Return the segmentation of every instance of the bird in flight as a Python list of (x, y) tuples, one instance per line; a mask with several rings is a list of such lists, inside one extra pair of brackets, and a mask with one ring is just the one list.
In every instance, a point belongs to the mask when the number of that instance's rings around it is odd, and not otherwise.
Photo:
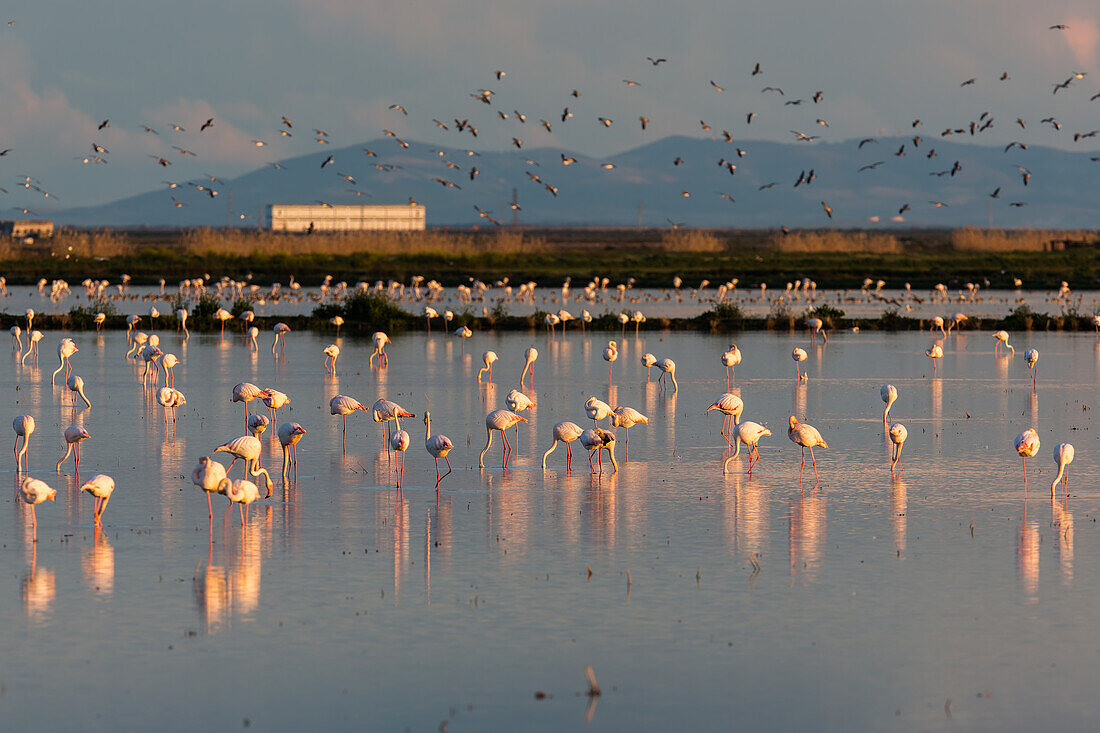
[(1050, 30), (1055, 30), (1064, 31), (1069, 29), (1069, 26), (1064, 24), (1057, 24), (1049, 27)]
[(886, 161), (875, 161), (877, 162), (860, 167), (857, 172), (862, 172), (868, 170), (873, 170)]
[(631, 87), (640, 85), (638, 82), (626, 79), (623, 79), (623, 81), (627, 86), (631, 86)]
[(975, 78), (971, 78), (967, 80), (960, 84), (960, 87), (970, 86), (975, 84), (976, 80)]
[(214, 125), (214, 118), (208, 118), (203, 124), (200, 128), (200, 132), (204, 131)]
[(645, 58), (654, 66), (658, 66), (660, 63), (667, 62), (667, 59), (663, 58), (655, 58), (648, 56)]
[(861, 149), (865, 144), (873, 143), (877, 144), (877, 140), (873, 138), (863, 138), (859, 143), (857, 149)]
[(329, 155), (321, 164), (320, 166), (322, 169), (328, 165), (334, 163), (333, 156)]
[(650, 118), (644, 116), (640, 116), (639, 118), (641, 125), (641, 129), (644, 130), (646, 129)]
[(762, 73), (761, 67), (760, 63), (756, 63), (751, 75), (754, 76)]
[(717, 84), (712, 80), (710, 80), (710, 85), (718, 92), (724, 92), (725, 88), (720, 86)]
[(820, 201), (821, 205), (823, 208), (829, 219), (832, 219), (832, 208), (824, 201)]
[(104, 129), (109, 126), (109, 119), (105, 119), (104, 121), (99, 124), (97, 129), (100, 130)]
[(400, 112), (407, 116), (408, 114), (407, 110), (402, 105), (398, 104), (391, 104), (389, 107), (390, 110), (395, 110)]
[(781, 96), (785, 93), (779, 88), (768, 86), (761, 90), (762, 93), (771, 92), (778, 92)]

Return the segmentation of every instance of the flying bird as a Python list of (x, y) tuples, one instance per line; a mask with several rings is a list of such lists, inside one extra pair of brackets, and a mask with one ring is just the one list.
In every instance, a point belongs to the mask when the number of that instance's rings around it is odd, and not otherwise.
[(203, 124), (200, 128), (200, 132), (204, 131), (214, 125), (214, 118), (208, 118)]

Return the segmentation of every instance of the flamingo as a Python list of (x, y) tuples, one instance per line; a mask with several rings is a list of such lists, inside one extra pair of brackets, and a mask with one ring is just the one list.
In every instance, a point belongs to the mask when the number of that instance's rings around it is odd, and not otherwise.
[(60, 473), (61, 466), (72, 452), (75, 445), (75, 463), (76, 471), (79, 472), (80, 450), (80, 442), (92, 436), (83, 428), (78, 426), (70, 426), (64, 430), (63, 435), (67, 445), (66, 453), (57, 461), (56, 468), (57, 473)]
[(546, 469), (546, 461), (548, 457), (555, 449), (559, 442), (564, 443), (566, 447), (567, 463), (567, 470), (571, 463), (572, 454), (570, 443), (578, 439), (584, 431), (580, 426), (575, 423), (567, 421), (556, 423), (552, 432), (554, 441), (549, 449), (544, 453), (542, 461), (542, 468)]
[(162, 357), (161, 362), (166, 374), (166, 379), (170, 379), (170, 383), (167, 385), (174, 387), (174, 367), (181, 363), (178, 357), (171, 353), (167, 353)]
[(730, 377), (731, 367), (733, 370), (733, 378), (735, 382), (735, 369), (736, 365), (740, 364), (742, 360), (742, 356), (740, 350), (735, 344), (731, 344), (729, 349), (721, 355), (721, 362), (726, 369), (727, 375), (727, 390), (729, 390), (731, 382), (731, 375)]
[(1030, 370), (1031, 376), (1032, 388), (1035, 389), (1036, 383), (1036, 366), (1039, 359), (1039, 352), (1034, 348), (1030, 348), (1025, 353), (1025, 357), (1026, 363)]
[(71, 371), (70, 357), (77, 353), (78, 349), (72, 339), (68, 338), (63, 338), (59, 344), (57, 350), (59, 361), (59, 367), (51, 376), (51, 384), (54, 384), (55, 376), (64, 369), (66, 378), (70, 375)]
[(254, 399), (266, 396), (267, 392), (254, 384), (247, 382), (242, 382), (234, 386), (232, 391), (231, 402), (240, 402), (244, 403), (245, 411), (245, 421), (246, 427), (249, 414), (248, 403)]
[(584, 408), (587, 415), (594, 423), (595, 428), (599, 420), (613, 416), (613, 409), (606, 403), (595, 397), (591, 397), (584, 403)]
[(614, 456), (615, 435), (607, 430), (597, 428), (593, 429), (587, 429), (582, 432), (578, 439), (582, 445), (589, 451), (591, 472), (596, 474), (596, 469), (592, 464), (593, 452), (595, 452), (599, 467), (599, 471), (602, 475), (602, 449), (607, 449), (613, 465), (613, 473), (617, 472), (618, 466)]
[[(750, 421), (744, 421), (737, 424), (731, 432), (732, 441), (736, 448), (735, 452), (728, 457), (723, 466), (723, 473), (728, 474), (728, 465), (731, 460), (739, 455), (741, 443), (749, 447), (749, 463), (748, 472), (751, 476), (753, 468), (760, 458), (758, 442), (762, 437), (772, 435), (771, 431), (760, 424)], [(753, 456), (755, 453), (755, 461)]]
[(462, 346), (461, 352), (464, 356), (464, 344), (465, 340), (473, 336), (473, 331), (464, 325), (455, 330), (454, 335), (459, 338)]
[(638, 411), (633, 408), (625, 406), (620, 406), (615, 408), (611, 417), (611, 425), (614, 427), (622, 427), (626, 437), (625, 444), (628, 450), (629, 444), (629, 429), (633, 427), (637, 424), (643, 424), (648, 425), (648, 418)]
[(485, 366), (478, 371), (477, 376), (477, 381), (481, 383), (481, 376), (483, 372), (488, 371), (488, 382), (492, 382), (492, 364), (498, 360), (498, 356), (494, 351), (488, 350), (483, 353), (483, 362)]
[(431, 329), (431, 319), (439, 316), (438, 312), (432, 307), (426, 306), (424, 309), (423, 314), (427, 321), (427, 328), (428, 334), (430, 337)]
[(254, 413), (249, 417), (247, 429), (252, 436), (258, 438), (266, 431), (270, 424), (270, 420), (264, 415), (258, 413)]
[(385, 442), (388, 427), (387, 422), (394, 421), (397, 430), (401, 429), (400, 422), (400, 418), (405, 418), (416, 417), (416, 415), (406, 410), (396, 403), (380, 397), (372, 406), (372, 415), (374, 422), (383, 423), (383, 442)]
[(557, 315), (559, 322), (562, 327), (562, 334), (564, 337), (565, 330), (565, 326), (568, 321), (575, 319), (573, 315), (568, 311), (564, 309), (558, 311)]
[(248, 331), (249, 349), (253, 352), (258, 352), (258, 341), (259, 329), (253, 325)]
[(593, 321), (593, 317), (591, 313), (586, 310), (582, 310), (582, 314), (581, 318), (582, 324), (582, 333), (586, 332), (585, 331), (585, 326)]
[(801, 446), (802, 450), (802, 461), (800, 471), (800, 482), (801, 482), (804, 469), (804, 456), (806, 448), (810, 449), (815, 476), (819, 480), (813, 448), (818, 447), (828, 448), (827, 444), (817, 429), (808, 424), (799, 422), (793, 414), (789, 419), (788, 437), (793, 442)]
[(744, 408), (743, 400), (739, 396), (728, 392), (723, 394), (713, 403), (707, 408), (706, 413), (712, 410), (717, 410), (725, 414), (721, 435), (727, 438), (728, 444), (732, 439), (732, 428), (730, 424), (732, 418), (732, 425), (737, 425)]
[[(29, 437), (35, 431), (35, 421), (33, 417), (29, 415), (20, 415), (13, 420), (13, 428), (16, 434), (15, 448), (13, 450), (17, 458), (17, 474), (22, 468), (22, 463), (23, 457), (27, 454)], [(23, 436), (23, 444), (21, 450), (19, 447), (19, 437)], [(29, 456), (27, 459), (27, 467), (29, 470)]]
[(630, 321), (630, 316), (624, 312), (620, 312), (617, 318), (621, 326), (621, 340), (625, 341), (625, 327)]
[(242, 333), (244, 333), (247, 327), (251, 326), (255, 318), (254, 310), (245, 310), (237, 317), (241, 321), (242, 329)]
[(149, 339), (149, 335), (139, 331), (134, 335), (129, 348), (124, 357), (129, 360), (131, 356), (139, 353), (139, 350), (145, 346)]
[(136, 314), (132, 314), (126, 317), (127, 329), (127, 343), (132, 343), (132, 338), (134, 330), (142, 317)]
[(21, 338), (22, 330), (20, 326), (16, 325), (10, 328), (13, 350), (16, 350), (21, 353), (23, 349)]
[(55, 501), (56, 490), (51, 488), (43, 481), (26, 476), (20, 484), (20, 496), (25, 503), (31, 506), (32, 512), (32, 520), (34, 531), (33, 542), (37, 542), (37, 522), (35, 506), (48, 500)]
[(340, 327), (346, 322), (341, 315), (337, 315), (330, 319), (330, 323), (336, 326), (337, 337), (339, 335)]
[(186, 309), (181, 308), (176, 311), (176, 316), (180, 330), (182, 330), (184, 334), (184, 339), (189, 338), (189, 332), (187, 328), (186, 323), (188, 317), (188, 313)]
[(488, 413), (485, 419), (487, 442), (479, 457), (479, 467), (484, 468), (484, 456), (490, 447), (492, 440), (492, 430), (500, 430), (505, 447), (502, 461), (502, 468), (506, 469), (508, 456), (511, 451), (511, 447), (507, 439), (506, 431), (520, 422), (527, 422), (527, 419), (511, 411), (499, 409)]
[(157, 361), (163, 354), (162, 349), (149, 342), (141, 352), (141, 357), (145, 363), (145, 368), (143, 374), (143, 389), (147, 386), (150, 369), (152, 367), (154, 374), (154, 385), (157, 381), (156, 375), (160, 372), (157, 366)]
[(158, 390), (157, 395), (157, 401), (163, 407), (166, 429), (168, 424), (167, 413), (168, 408), (173, 408), (174, 419), (175, 421), (175, 408), (187, 404), (186, 398), (182, 392), (172, 387), (163, 387)]
[(792, 350), (792, 358), (796, 364), (796, 376), (799, 381), (805, 380), (807, 377), (800, 372), (800, 363), (808, 359), (808, 354), (804, 349), (797, 347)]
[(613, 364), (618, 357), (617, 343), (614, 341), (609, 341), (607, 347), (604, 348), (602, 354), (602, 358), (609, 363), (609, 384), (612, 382), (612, 376)]
[(25, 314), (27, 321), (27, 325), (26, 329), (29, 333), (32, 329), (32, 325), (35, 314), (34, 309), (27, 309)]
[(647, 384), (650, 380), (651, 374), (651, 368), (656, 364), (657, 358), (651, 353), (646, 352), (640, 357), (640, 362), (647, 370)]
[(297, 473), (296, 446), (302, 437), (307, 434), (306, 429), (297, 423), (283, 423), (278, 426), (276, 433), (282, 447), (283, 452), (282, 475), (285, 481), (288, 474), (290, 463), (293, 461), (295, 478)]
[(1057, 484), (1062, 481), (1064, 491), (1068, 483), (1068, 465), (1073, 462), (1075, 453), (1073, 444), (1068, 443), (1059, 443), (1054, 449), (1053, 455), (1055, 462), (1058, 467), (1058, 472), (1051, 486), (1052, 497), (1056, 490)]
[(224, 336), (224, 330), (226, 321), (230, 320), (234, 317), (230, 313), (223, 308), (220, 307), (215, 311), (214, 318), (220, 321), (221, 325), (221, 335)]
[(547, 313), (544, 318), (544, 322), (551, 332), (552, 337), (555, 333), (555, 326), (560, 323), (560, 317), (552, 313)]
[(291, 398), (286, 394), (280, 391), (274, 389), (268, 388), (265, 395), (261, 395), (262, 402), (271, 409), (271, 423), (276, 424), (276, 414), (277, 410), (291, 403)]
[(94, 497), (94, 521), (95, 525), (101, 525), (101, 517), (115, 489), (115, 482), (113, 478), (104, 474), (99, 474), (94, 476), (80, 487), (81, 492), (87, 492)]
[(821, 334), (825, 343), (827, 343), (827, 333), (824, 329), (824, 322), (819, 318), (815, 317), (809, 319), (804, 322), (806, 328), (810, 329), (811, 344), (815, 344), (815, 336), (819, 333)]
[(883, 414), (883, 422), (885, 426), (889, 421), (889, 414), (892, 406), (898, 397), (898, 390), (891, 384), (883, 384), (880, 389), (880, 396), (885, 405), (885, 410)]
[[(448, 453), (454, 448), (454, 444), (447, 436), (440, 434), (432, 435), (431, 428), (431, 415), (430, 411), (425, 411), (423, 420), (425, 425), (426, 432), (425, 443), (425, 449), (431, 455), (435, 461), (437, 472), (437, 491), (439, 483), (443, 477), (450, 474), (453, 470), (449, 462)], [(448, 465), (448, 472), (441, 477), (437, 460), (442, 457)]]
[(228, 498), (230, 502), (238, 504), (240, 510), (241, 524), (243, 528), (247, 520), (248, 509), (249, 505), (260, 498), (258, 485), (248, 480), (233, 481), (227, 477), (220, 481), (217, 490)]
[(270, 498), (272, 491), (273, 483), (268, 472), (259, 466), (259, 459), (262, 448), (261, 440), (249, 435), (239, 437), (214, 449), (214, 452), (226, 452), (234, 456), (234, 460), (227, 470), (227, 474), (237, 459), (243, 459), (245, 463), (246, 477), (264, 475), (267, 492), (266, 498)]
[(21, 365), (25, 366), (25, 362), (27, 358), (33, 356), (32, 362), (36, 367), (38, 363), (38, 353), (39, 349), (38, 344), (45, 337), (41, 331), (35, 330), (28, 333), (28, 342), (27, 351), (22, 356), (20, 361)]
[(330, 344), (324, 348), (323, 353), (325, 357), (324, 367), (327, 374), (336, 375), (335, 365), (336, 361), (340, 354), (340, 349), (338, 345), (334, 344)]
[(944, 319), (940, 316), (936, 316), (931, 319), (930, 324), (930, 332), (932, 332), (938, 328), (943, 336), (946, 337), (947, 333), (944, 329)]
[(343, 395), (337, 393), (330, 401), (330, 415), (341, 415), (343, 420), (342, 445), (345, 446), (344, 450), (346, 451), (346, 417), (357, 410), (367, 411), (367, 408), (358, 401), (353, 398)]
[(96, 326), (97, 333), (101, 332), (102, 325), (106, 322), (106, 314), (102, 312), (97, 312), (94, 317), (93, 321)]
[(962, 324), (968, 320), (968, 315), (958, 312), (953, 315), (952, 320), (948, 324), (947, 332), (950, 333), (953, 327), (956, 333), (961, 329)]
[(384, 367), (388, 366), (388, 358), (384, 350), (386, 345), (391, 342), (387, 334), (383, 332), (379, 331), (372, 334), (372, 339), (374, 346), (374, 351), (371, 355), (368, 361), (368, 366), (373, 366), (373, 358), (378, 357), (380, 362), (380, 366)]
[(1040, 448), (1040, 440), (1037, 431), (1032, 428), (1029, 428), (1017, 436), (1014, 441), (1014, 446), (1017, 453), (1022, 459), (1024, 478), (1024, 489), (1026, 497), (1027, 486), (1026, 465), (1026, 458), (1035, 456)]
[(213, 514), (210, 493), (218, 493), (218, 487), (221, 481), (226, 478), (226, 470), (223, 464), (207, 456), (203, 456), (199, 460), (197, 467), (192, 471), (192, 478), (193, 484), (203, 490), (207, 494), (209, 515), (212, 523)]
[(74, 393), (73, 397), (74, 405), (77, 394), (85, 402), (88, 409), (92, 406), (84, 391), (84, 380), (78, 375), (74, 374), (69, 376), (66, 381), (66, 385), (69, 390)]
[(395, 469), (397, 476), (397, 488), (400, 488), (405, 468), (405, 454), (411, 442), (410, 434), (404, 429), (394, 431), (390, 438), (390, 446), (393, 451), (400, 453), (400, 463), (395, 459)]
[(936, 374), (938, 360), (943, 358), (943, 348), (938, 344), (934, 344), (925, 350), (925, 355), (932, 359), (934, 374), (934, 378)]
[(530, 386), (533, 390), (533, 375), (534, 371), (533, 366), (539, 355), (537, 349), (530, 347), (525, 350), (525, 362), (520, 381), (521, 386), (529, 370), (531, 375), (530, 382)]
[(275, 336), (272, 346), (272, 353), (274, 356), (276, 346), (279, 342), (282, 335), (283, 344), (280, 348), (280, 352), (281, 354), (285, 353), (285, 334), (289, 333), (291, 329), (288, 325), (282, 322), (278, 322), (273, 328)]
[(889, 429), (889, 437), (894, 446), (891, 468), (893, 470), (896, 465), (900, 468), (900, 457), (904, 442), (907, 438), (907, 430), (903, 424), (899, 423), (893, 423)]
[(1008, 343), (1009, 335), (1007, 331), (1000, 330), (993, 333), (992, 337), (995, 341), (995, 355), (1004, 348), (1008, 348), (1013, 356), (1014, 354), (1014, 347)]
[(662, 374), (658, 381), (660, 383), (667, 384), (665, 381), (666, 377), (671, 379), (674, 393), (678, 391), (678, 386), (675, 375), (676, 365), (672, 359), (668, 358), (663, 358), (656, 363), (657, 368), (661, 370)]

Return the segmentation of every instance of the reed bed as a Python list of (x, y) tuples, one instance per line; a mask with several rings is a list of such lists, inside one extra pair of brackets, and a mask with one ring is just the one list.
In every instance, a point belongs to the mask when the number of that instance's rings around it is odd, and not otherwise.
[(516, 231), (476, 232), (455, 232), (432, 230), (413, 232), (372, 232), (316, 233), (309, 235), (291, 235), (262, 231), (196, 229), (183, 234), (179, 248), (186, 253), (241, 256), (281, 254), (336, 255), (358, 254), (403, 255), (438, 254), (449, 255), (516, 254), (527, 252), (543, 252), (546, 248), (545, 241), (538, 237)]
[(788, 234), (777, 233), (770, 242), (774, 251), (790, 253), (821, 253), (830, 252), (853, 253), (894, 254), (903, 252), (901, 242), (892, 234), (869, 232), (824, 231), (795, 231)]
[(950, 245), (953, 250), (969, 252), (1036, 252), (1051, 251), (1064, 248), (1066, 242), (1077, 243), (1091, 243), (1097, 240), (1097, 232), (1060, 230), (1056, 231), (1036, 229), (1004, 230), (969, 227), (951, 231)]

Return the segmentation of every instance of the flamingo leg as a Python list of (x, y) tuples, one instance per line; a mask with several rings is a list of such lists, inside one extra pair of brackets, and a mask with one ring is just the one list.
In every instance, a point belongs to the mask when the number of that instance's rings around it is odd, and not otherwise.
[(812, 462), (815, 473), (815, 478), (819, 478), (818, 473), (816, 467), (816, 462), (812, 448), (813, 447), (810, 447), (811, 457)]
[(208, 507), (209, 517), (212, 523), (213, 512), (212, 511), (212, 504), (210, 494), (210, 492), (206, 492), (208, 501)]
[(346, 416), (343, 416), (342, 444), (343, 452), (346, 453)]
[(802, 455), (800, 471), (800, 481), (801, 481), (804, 471), (804, 461), (805, 447), (802, 447)]

